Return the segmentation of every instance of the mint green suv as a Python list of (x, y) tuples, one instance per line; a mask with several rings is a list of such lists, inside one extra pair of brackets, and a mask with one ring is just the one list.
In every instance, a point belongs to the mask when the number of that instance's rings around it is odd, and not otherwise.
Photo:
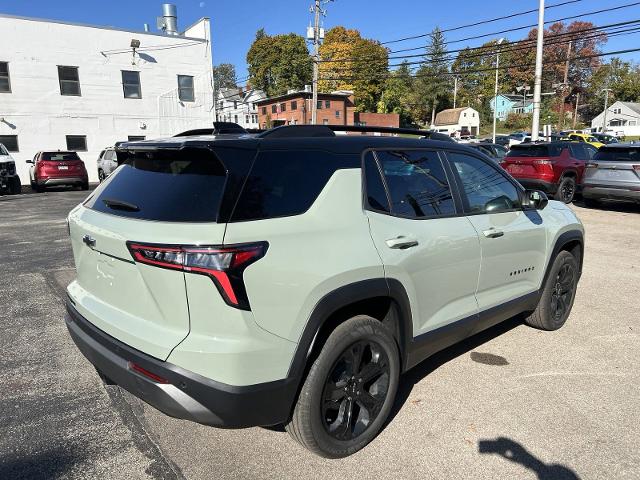
[(367, 445), (383, 427), (391, 409), (402, 373), (436, 352), (515, 315), (524, 314), (529, 325), (546, 330), (561, 328), (570, 313), (581, 271), (583, 255), (583, 226), (566, 204), (547, 200), (542, 192), (527, 191), (489, 158), (462, 145), (425, 139), (358, 135), (335, 135), (333, 128), (322, 126), (292, 126), (273, 129), (259, 135), (186, 137), (123, 144), (117, 149), (118, 167), (68, 218), (77, 277), (68, 287), (67, 326), (75, 343), (107, 383), (115, 383), (170, 416), (219, 427), (234, 428), (283, 424), (297, 441), (319, 455), (332, 458), (348, 456)]

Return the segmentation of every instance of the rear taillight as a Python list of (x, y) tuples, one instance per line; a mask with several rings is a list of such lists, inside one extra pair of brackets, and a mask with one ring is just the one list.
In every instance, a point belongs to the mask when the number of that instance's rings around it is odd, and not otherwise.
[(598, 166), (598, 164), (593, 162), (588, 162), (585, 164), (585, 168), (597, 168)]
[(211, 278), (227, 304), (240, 309), (250, 310), (249, 303), (243, 279), (243, 272), (248, 266), (264, 256), (269, 245), (265, 242), (218, 247), (212, 246), (181, 246), (145, 244), (128, 241), (127, 245), (135, 261), (144, 264), (164, 268), (205, 275)]

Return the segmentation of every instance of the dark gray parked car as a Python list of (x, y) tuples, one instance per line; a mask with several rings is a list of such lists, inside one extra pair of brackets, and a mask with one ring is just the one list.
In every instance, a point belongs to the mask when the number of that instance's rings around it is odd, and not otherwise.
[(587, 206), (597, 206), (599, 200), (603, 199), (640, 202), (640, 145), (632, 145), (612, 144), (601, 147), (591, 161), (587, 163), (583, 180), (583, 198)]

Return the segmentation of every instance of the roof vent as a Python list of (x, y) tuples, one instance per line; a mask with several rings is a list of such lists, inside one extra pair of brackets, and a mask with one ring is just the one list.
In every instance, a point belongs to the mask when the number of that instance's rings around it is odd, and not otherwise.
[(161, 17), (157, 17), (157, 28), (162, 31), (168, 35), (178, 35), (177, 16), (177, 7), (172, 4), (162, 4), (162, 10), (163, 14)]

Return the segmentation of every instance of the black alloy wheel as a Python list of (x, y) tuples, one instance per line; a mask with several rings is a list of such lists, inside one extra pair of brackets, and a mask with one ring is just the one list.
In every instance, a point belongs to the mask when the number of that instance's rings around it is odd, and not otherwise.
[(99, 181), (100, 183), (104, 181), (106, 177), (106, 176), (103, 170), (101, 169), (98, 170), (98, 175)]
[(322, 416), (327, 433), (338, 440), (351, 440), (362, 434), (378, 416), (386, 398), (389, 387), (389, 363), (386, 353), (376, 341), (363, 340), (350, 345), (348, 349), (343, 352), (335, 363), (327, 379), (322, 397)]
[(576, 185), (575, 180), (571, 177), (565, 177), (561, 182), (559, 186), (559, 196), (561, 201), (567, 204), (572, 202), (576, 192)]
[(564, 263), (557, 274), (554, 287), (550, 297), (550, 304), (551, 312), (555, 321), (558, 322), (562, 320), (568, 313), (568, 311), (572, 303), (572, 299), (574, 292), (574, 288), (575, 270), (573, 265), (568, 263)]

